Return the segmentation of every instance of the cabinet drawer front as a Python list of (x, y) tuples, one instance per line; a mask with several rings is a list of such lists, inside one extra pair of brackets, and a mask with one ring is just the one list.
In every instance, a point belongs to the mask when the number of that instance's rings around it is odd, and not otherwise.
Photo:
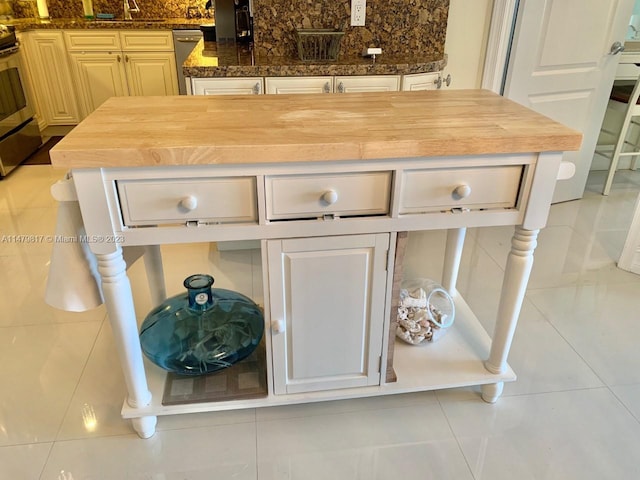
[(321, 94), (333, 92), (333, 76), (320, 76), (318, 77), (269, 77), (265, 78), (265, 93), (270, 94), (299, 94), (316, 93)]
[(402, 91), (417, 91), (437, 89), (437, 81), (440, 75), (439, 71), (434, 73), (425, 73), (404, 75), (402, 82)]
[(229, 178), (172, 180), (124, 181), (117, 182), (124, 224), (130, 226), (169, 224), (183, 223), (190, 221), (228, 223), (236, 223), (257, 222), (256, 182), (254, 177), (227, 177)]
[(267, 218), (271, 220), (320, 217), (324, 215), (346, 216), (367, 215), (379, 215), (388, 213), (389, 207), (391, 172), (365, 172), (352, 174), (299, 175), (274, 176), (266, 178), (267, 208)]
[(345, 76), (335, 77), (335, 90), (339, 93), (362, 92), (371, 92), (398, 91), (400, 84), (400, 75), (369, 75), (367, 76)]
[(234, 77), (232, 78), (192, 78), (192, 91), (193, 95), (242, 95), (263, 94), (263, 82), (261, 77)]
[(170, 31), (127, 31), (125, 32), (120, 32), (120, 37), (123, 51), (174, 51), (172, 35)]
[(120, 38), (117, 32), (97, 32), (65, 31), (65, 42), (69, 51), (100, 51), (121, 50)]
[(518, 165), (501, 167), (487, 167), (439, 170), (405, 171), (404, 175), (400, 205), (400, 214), (429, 212), (447, 210), (452, 208), (485, 209), (514, 207), (516, 204), (523, 166)]

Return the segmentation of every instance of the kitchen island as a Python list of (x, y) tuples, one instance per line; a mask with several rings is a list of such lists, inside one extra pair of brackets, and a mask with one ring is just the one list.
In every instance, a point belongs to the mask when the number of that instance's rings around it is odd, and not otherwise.
[[(52, 165), (70, 169), (86, 232), (97, 259), (108, 314), (128, 390), (122, 412), (143, 439), (153, 435), (157, 416), (350, 398), (475, 385), (482, 385), (483, 400), (494, 403), (501, 394), (503, 382), (516, 379), (507, 359), (530, 271), (539, 229), (545, 226), (563, 151), (579, 149), (581, 134), (488, 91), (468, 90), (325, 95), (120, 98), (109, 99), (51, 150)], [(167, 405), (161, 403), (166, 373), (143, 359), (131, 289), (121, 247), (143, 246), (154, 303), (160, 303), (165, 295), (159, 244), (260, 239), (264, 285), (266, 397)], [(438, 344), (423, 348), (394, 343), (392, 311), (396, 245), (401, 231), (448, 230), (442, 283), (456, 301), (456, 319), (450, 333)], [(513, 225), (515, 229), (505, 274), (495, 330), (490, 337), (455, 288), (466, 227)], [(393, 369), (398, 379), (392, 382), (384, 374), (385, 366)]]

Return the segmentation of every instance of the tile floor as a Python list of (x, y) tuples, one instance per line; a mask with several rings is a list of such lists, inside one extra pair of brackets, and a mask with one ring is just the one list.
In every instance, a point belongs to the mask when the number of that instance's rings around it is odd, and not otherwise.
[[(157, 434), (149, 440), (140, 440), (119, 416), (124, 388), (104, 308), (74, 314), (53, 310), (42, 301), (51, 244), (0, 241), (0, 479), (80, 480), (85, 479), (364, 479), (483, 479), (500, 480), (639, 479), (640, 471), (640, 277), (616, 268), (615, 262), (622, 248), (640, 186), (640, 173), (619, 172), (610, 197), (597, 193), (604, 175), (592, 174), (584, 199), (553, 206), (548, 227), (541, 233), (531, 280), (509, 361), (520, 379), (505, 386), (504, 396), (494, 405), (484, 404), (474, 388), (294, 406), (159, 418)], [(47, 190), (64, 173), (47, 166), (24, 166), (0, 183), (0, 235), (44, 235), (54, 232), (56, 207)], [(509, 227), (469, 231), (460, 276), (460, 289), (490, 331), (510, 236)], [(219, 283), (259, 297), (260, 281), (254, 262), (245, 263), (231, 252), (221, 253), (207, 245), (167, 247), (166, 273), (170, 294), (178, 293), (184, 275), (207, 264)], [(408, 275), (439, 276), (443, 234), (437, 232), (411, 236), (406, 265)], [(144, 269), (136, 264), (130, 269), (140, 318), (151, 305), (144, 284)], [(239, 273), (238, 281), (224, 275), (229, 266)]]

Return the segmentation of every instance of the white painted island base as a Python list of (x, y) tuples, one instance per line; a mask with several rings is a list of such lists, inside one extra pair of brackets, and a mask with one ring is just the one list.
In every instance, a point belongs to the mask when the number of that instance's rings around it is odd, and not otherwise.
[[(504, 382), (516, 380), (507, 360), (532, 265), (538, 232), (546, 223), (556, 179), (561, 169), (562, 151), (579, 149), (580, 134), (491, 92), (472, 90), (324, 95), (110, 98), (51, 150), (52, 165), (69, 168), (92, 252), (97, 256), (105, 303), (128, 393), (121, 412), (143, 439), (153, 435), (157, 416), (291, 404), (480, 385), (484, 401), (495, 402), (501, 394)], [(142, 357), (132, 291), (122, 253), (123, 247), (145, 246), (145, 265), (154, 304), (166, 297), (160, 245), (256, 240), (260, 242), (265, 326), (266, 397), (166, 405), (162, 403), (166, 373)], [(424, 349), (395, 341), (392, 312), (396, 249), (399, 232), (447, 230), (442, 283), (455, 300), (455, 321), (444, 339)], [(507, 262), (494, 332), (489, 336), (456, 288), (466, 227), (514, 226), (515, 230)], [(391, 367), (398, 380), (386, 380)]]
[[(532, 264), (538, 229), (546, 218), (551, 192), (548, 179), (555, 180), (560, 162), (560, 154), (549, 154), (446, 159), (448, 172), (482, 195), (483, 169), (495, 180), (491, 164), (519, 170), (517, 175), (507, 174), (500, 196), (512, 195), (512, 206), (474, 208), (470, 196), (457, 201), (468, 206), (407, 213), (417, 199), (401, 190), (411, 185), (412, 175), (429, 173), (434, 159), (419, 159), (370, 162), (366, 166), (347, 163), (263, 167), (258, 175), (254, 167), (197, 167), (197, 181), (192, 168), (74, 170), (73, 179), (88, 233), (122, 239), (121, 245), (145, 245), (145, 266), (155, 305), (166, 297), (159, 244), (256, 239), (262, 239), (262, 264), (265, 280), (266, 359), (269, 391), (265, 398), (162, 406), (165, 372), (142, 358), (133, 298), (120, 245), (103, 243), (92, 245), (98, 259), (105, 301), (128, 392), (122, 412), (143, 439), (155, 432), (156, 416), (161, 415), (268, 406), (419, 391), (481, 384), (483, 400), (495, 403), (502, 391), (503, 382), (516, 379), (506, 362)], [(398, 381), (387, 383), (381, 373), (388, 361), (391, 291), (396, 231), (448, 229), (442, 282), (456, 302), (456, 321), (445, 341), (431, 345), (427, 350), (396, 343), (392, 363)], [(133, 185), (154, 196), (156, 184), (163, 186), (157, 195), (181, 200), (202, 179), (251, 179), (259, 198), (256, 209), (256, 225), (206, 223), (138, 227), (125, 224), (138, 222), (135, 202), (145, 203), (147, 197), (139, 197)], [(491, 339), (455, 288), (467, 226), (503, 225), (516, 225), (505, 274), (495, 331)], [(323, 318), (334, 318), (323, 331), (311, 333), (331, 339), (337, 329), (344, 331), (344, 322), (355, 322), (349, 337), (340, 341), (354, 345), (355, 356), (346, 367), (337, 361), (327, 374), (314, 371), (315, 363), (331, 364), (331, 354), (321, 359), (294, 350), (306, 333), (306, 322), (291, 304), (297, 290), (291, 288), (292, 279), (306, 278), (310, 288), (320, 282), (333, 283), (345, 273), (313, 269), (337, 258), (336, 268), (351, 258), (348, 268), (359, 270), (352, 296), (341, 285), (331, 298), (312, 299), (302, 309), (319, 309)], [(314, 191), (319, 191), (315, 183), (330, 184), (340, 198), (347, 188), (352, 192), (361, 178), (381, 180), (388, 192), (378, 192), (372, 201), (390, 205), (390, 212), (349, 216), (321, 215), (314, 219), (290, 219), (271, 221), (268, 217), (280, 208), (277, 187), (281, 180), (311, 180)], [(352, 311), (351, 318), (336, 318), (334, 310), (322, 313), (328, 306), (341, 311)], [(303, 378), (297, 378), (301, 362), (312, 372)], [(297, 247), (282, 247), (294, 241), (302, 244)], [(363, 202), (362, 191), (352, 201)], [(185, 190), (176, 196), (173, 187)], [(163, 204), (157, 197), (152, 205)], [(96, 212), (109, 212), (107, 217)]]

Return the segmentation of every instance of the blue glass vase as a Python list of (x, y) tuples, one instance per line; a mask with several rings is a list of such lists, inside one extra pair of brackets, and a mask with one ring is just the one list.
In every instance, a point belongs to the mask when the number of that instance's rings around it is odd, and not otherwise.
[(184, 282), (187, 292), (168, 299), (149, 313), (142, 324), (140, 332), (140, 339), (143, 353), (155, 364), (168, 371), (183, 375), (199, 375), (211, 373), (231, 366), (250, 355), (257, 347), (263, 335), (264, 329), (263, 314), (258, 305), (244, 295), (226, 289), (212, 288), (214, 281), (213, 277), (203, 274), (197, 274), (187, 277)]

